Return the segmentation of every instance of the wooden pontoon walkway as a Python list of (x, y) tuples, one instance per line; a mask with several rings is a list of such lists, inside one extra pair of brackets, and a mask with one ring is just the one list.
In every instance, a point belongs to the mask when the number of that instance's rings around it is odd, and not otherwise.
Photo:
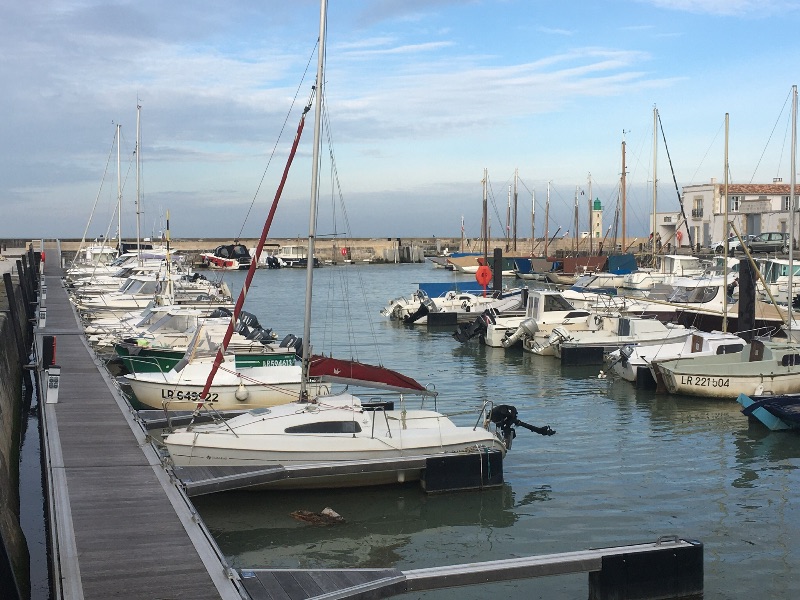
[(57, 404), (45, 403), (43, 430), (49, 482), (51, 520), (56, 576), (54, 598), (77, 599), (223, 598), (242, 599), (238, 575), (225, 567), (216, 547), (185, 496), (171, 482), (158, 457), (105, 370), (88, 347), (64, 289), (56, 249), (46, 247), (46, 324), (36, 335), (56, 336), (56, 362), (61, 368)]

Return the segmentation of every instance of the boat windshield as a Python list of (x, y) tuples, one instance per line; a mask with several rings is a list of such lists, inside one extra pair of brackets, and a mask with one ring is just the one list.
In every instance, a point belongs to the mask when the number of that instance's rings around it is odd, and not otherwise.
[(713, 286), (703, 286), (691, 287), (679, 286), (674, 289), (672, 293), (667, 299), (669, 302), (684, 303), (706, 303), (714, 299), (718, 294), (720, 286), (715, 285)]
[[(763, 272), (764, 278), (767, 283), (772, 283), (777, 281), (781, 277), (788, 277), (790, 269), (788, 263), (770, 262), (765, 267)], [(796, 276), (800, 275), (800, 264), (795, 264), (793, 270), (793, 275)]]
[(560, 295), (546, 295), (544, 301), (544, 312), (561, 311), (569, 311), (574, 310), (574, 307), (564, 298)]

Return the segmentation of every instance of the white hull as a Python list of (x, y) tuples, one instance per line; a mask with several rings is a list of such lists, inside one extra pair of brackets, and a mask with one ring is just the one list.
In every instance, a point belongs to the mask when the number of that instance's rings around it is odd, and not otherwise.
[[(264, 485), (271, 488), (292, 487), (333, 487), (374, 485), (419, 479), (422, 461), (428, 457), (493, 448), (505, 453), (505, 446), (494, 434), (482, 428), (460, 427), (439, 413), (425, 410), (362, 410), (357, 400), (346, 394), (340, 397), (321, 397), (318, 404), (293, 404), (250, 412), (230, 420), (224, 425), (199, 425), (190, 431), (179, 430), (163, 439), (176, 466), (239, 466), (301, 468), (323, 467), (358, 461), (386, 461), (386, 468), (377, 470), (368, 469), (345, 476), (320, 476), (271, 482)], [(396, 467), (392, 465), (392, 460), (403, 459)], [(418, 457), (420, 466), (408, 463), (409, 458), (413, 464)]]
[(785, 394), (800, 392), (800, 364), (795, 364), (800, 348), (794, 343), (762, 342), (756, 340), (742, 352), (735, 354), (678, 359), (669, 361), (656, 361), (652, 363), (654, 374), (660, 377), (669, 393), (734, 400), (740, 395)]
[[(301, 370), (299, 366), (276, 366), (240, 368), (236, 374), (225, 371), (224, 366), (218, 371), (209, 392), (208, 406), (220, 411), (229, 410), (246, 410), (255, 408), (276, 406), (293, 402), (298, 399), (300, 391)], [(187, 365), (182, 372), (170, 371), (166, 373), (142, 373), (124, 376), (138, 401), (150, 408), (174, 410), (191, 410), (197, 406), (210, 369), (208, 362), (199, 365)], [(309, 393), (319, 393), (321, 387), (317, 384), (310, 384)]]
[(771, 373), (743, 374), (723, 374), (695, 375), (663, 368), (658, 366), (665, 385), (670, 393), (702, 397), (735, 400), (740, 394), (751, 395), (759, 395), (763, 392), (773, 394), (785, 394), (796, 393), (800, 391), (800, 373), (775, 372)]

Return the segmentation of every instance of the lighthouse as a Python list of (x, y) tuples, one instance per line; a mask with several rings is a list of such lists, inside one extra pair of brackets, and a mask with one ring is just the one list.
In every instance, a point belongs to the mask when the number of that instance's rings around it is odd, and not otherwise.
[(601, 239), (603, 234), (602, 223), (602, 206), (598, 197), (593, 201), (590, 219), (591, 236), (596, 239)]

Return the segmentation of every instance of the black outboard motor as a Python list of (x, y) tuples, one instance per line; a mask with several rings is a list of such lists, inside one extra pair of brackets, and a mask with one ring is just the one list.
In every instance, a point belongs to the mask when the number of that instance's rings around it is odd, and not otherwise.
[(226, 308), (222, 307), (218, 307), (209, 314), (209, 318), (231, 317), (233, 312)]
[(491, 318), (489, 311), (492, 309), (488, 309), (479, 316), (473, 322), (459, 325), (456, 330), (452, 335), (459, 342), (464, 343), (476, 336), (485, 334), (487, 330), (487, 319)]
[(497, 426), (502, 432), (506, 448), (510, 451), (513, 439), (516, 435), (515, 426), (519, 426), (541, 435), (550, 436), (557, 432), (548, 425), (541, 427), (531, 425), (522, 421), (517, 418), (518, 412), (514, 406), (508, 405), (499, 405), (492, 408), (490, 412), (487, 416), (489, 420)]
[(411, 324), (415, 322), (423, 317), (428, 315), (430, 311), (427, 305), (423, 302), (417, 310), (413, 314), (407, 315), (402, 319), (406, 323)]

